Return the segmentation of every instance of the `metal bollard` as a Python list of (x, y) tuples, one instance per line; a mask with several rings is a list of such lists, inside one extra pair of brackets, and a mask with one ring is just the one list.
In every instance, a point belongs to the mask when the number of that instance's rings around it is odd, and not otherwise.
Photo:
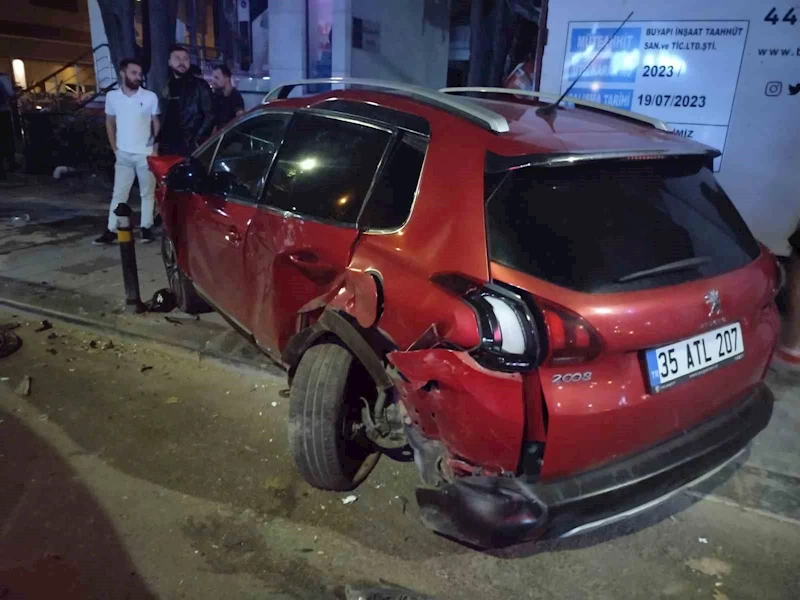
[(120, 203), (113, 213), (117, 216), (117, 239), (119, 244), (123, 275), (126, 298), (126, 312), (139, 313), (145, 312), (146, 308), (141, 301), (139, 288), (138, 273), (135, 251), (135, 246), (131, 222), (132, 208), (126, 203)]

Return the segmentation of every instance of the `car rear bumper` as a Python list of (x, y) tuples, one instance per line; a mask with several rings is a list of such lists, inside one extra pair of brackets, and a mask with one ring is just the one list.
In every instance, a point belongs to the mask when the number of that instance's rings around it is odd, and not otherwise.
[(662, 502), (682, 489), (712, 475), (738, 456), (756, 434), (766, 427), (771, 416), (774, 399), (768, 388), (762, 382), (732, 408), (677, 436), (637, 454), (594, 470), (556, 481), (534, 482), (523, 477), (515, 478), (478, 476), (462, 478), (438, 489), (417, 488), (417, 498), (425, 525), (441, 533), (479, 547), (500, 547), (542, 537), (564, 537), (585, 532), (631, 516)]

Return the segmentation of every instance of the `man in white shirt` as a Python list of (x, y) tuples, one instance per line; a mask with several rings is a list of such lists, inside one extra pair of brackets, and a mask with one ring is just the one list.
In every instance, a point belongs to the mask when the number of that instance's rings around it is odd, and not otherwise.
[(159, 102), (156, 94), (141, 87), (143, 77), (141, 64), (136, 59), (123, 59), (120, 64), (120, 88), (107, 93), (105, 105), (107, 135), (111, 146), (116, 156), (114, 183), (107, 230), (92, 243), (99, 245), (112, 244), (116, 239), (116, 218), (114, 211), (119, 203), (127, 202), (134, 179), (138, 178), (141, 200), (141, 234), (143, 243), (153, 242), (153, 235), (151, 229), (153, 225), (155, 179), (148, 166), (147, 157), (158, 153), (155, 141), (159, 131)]

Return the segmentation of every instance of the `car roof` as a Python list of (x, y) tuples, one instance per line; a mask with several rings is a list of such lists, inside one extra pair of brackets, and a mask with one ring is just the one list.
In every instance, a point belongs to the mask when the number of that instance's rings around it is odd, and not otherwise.
[(538, 102), (515, 101), (475, 98), (474, 102), (503, 115), (509, 123), (509, 133), (493, 136), (499, 139), (489, 145), (493, 151), (507, 155), (545, 153), (598, 152), (641, 153), (651, 151), (655, 153), (692, 153), (713, 151), (708, 147), (655, 128), (648, 124), (615, 114), (567, 104), (544, 113), (536, 111), (544, 105)]
[(602, 153), (633, 154), (713, 154), (717, 151), (707, 146), (655, 128), (649, 124), (610, 112), (565, 103), (547, 114), (536, 110), (545, 104), (532, 99), (502, 99), (469, 97), (468, 101), (501, 115), (508, 122), (509, 130), (503, 133), (493, 133), (442, 107), (436, 107), (402, 93), (357, 89), (345, 89), (268, 102), (265, 107), (317, 107), (321, 103), (334, 99), (368, 103), (420, 116), (429, 121), (435, 134), (437, 124), (441, 128), (460, 125), (474, 129), (474, 141), (485, 146), (486, 150), (503, 156), (522, 156), (536, 154)]

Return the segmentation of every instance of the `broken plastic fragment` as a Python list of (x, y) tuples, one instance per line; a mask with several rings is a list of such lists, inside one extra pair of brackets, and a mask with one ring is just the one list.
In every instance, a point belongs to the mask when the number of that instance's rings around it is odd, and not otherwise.
[(390, 585), (374, 587), (372, 586), (355, 586), (347, 585), (345, 588), (345, 596), (346, 600), (433, 600), (433, 597), (404, 588)]
[(708, 542), (707, 538), (699, 537), (698, 540), (698, 542), (704, 544), (708, 544)]
[(40, 327), (34, 330), (36, 332), (42, 332), (53, 328), (53, 325), (47, 320), (43, 320)]
[(358, 496), (354, 495), (350, 495), (346, 497), (341, 500), (344, 505), (348, 505), (353, 503), (357, 501), (358, 500)]
[(31, 376), (25, 375), (22, 380), (15, 390), (15, 393), (20, 396), (26, 396), (30, 395), (31, 389)]

